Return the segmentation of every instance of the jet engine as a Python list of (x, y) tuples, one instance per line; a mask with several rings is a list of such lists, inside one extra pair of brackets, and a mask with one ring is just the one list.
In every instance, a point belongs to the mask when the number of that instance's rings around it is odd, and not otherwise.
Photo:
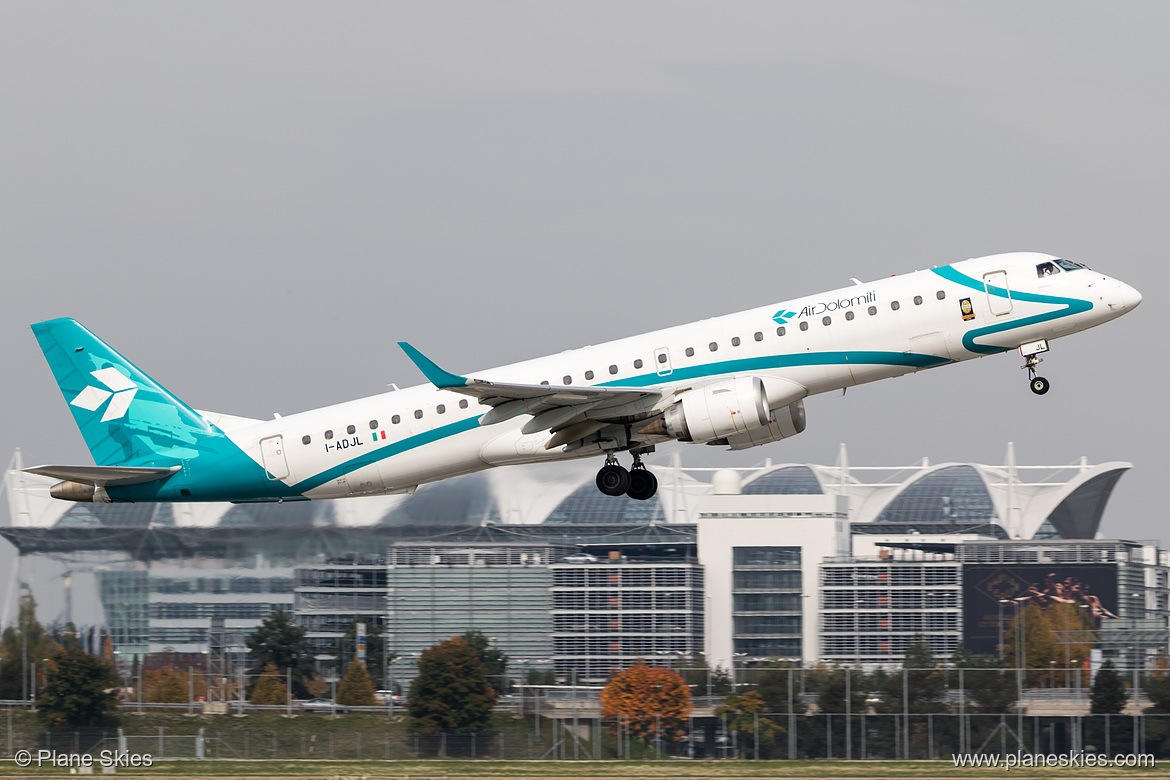
[(665, 411), (662, 422), (666, 433), (672, 437), (684, 442), (714, 443), (767, 426), (773, 421), (763, 381), (757, 376), (739, 376), (705, 385), (682, 394), (679, 401)]

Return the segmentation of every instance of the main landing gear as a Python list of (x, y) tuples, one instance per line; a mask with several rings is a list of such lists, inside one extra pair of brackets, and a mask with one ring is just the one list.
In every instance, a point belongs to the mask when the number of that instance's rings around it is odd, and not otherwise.
[(1032, 392), (1038, 395), (1045, 395), (1050, 390), (1050, 382), (1045, 378), (1036, 375), (1036, 367), (1041, 361), (1040, 354), (1048, 351), (1047, 341), (1040, 341), (1020, 347), (1020, 349), (1025, 359), (1025, 364), (1022, 368), (1027, 369), (1029, 376), (1029, 385)]
[(596, 485), (603, 494), (613, 496), (626, 495), (635, 500), (646, 500), (652, 498), (657, 492), (658, 482), (655, 476), (642, 463), (640, 455), (636, 454), (630, 471), (619, 465), (614, 453), (607, 453), (606, 464), (597, 472)]

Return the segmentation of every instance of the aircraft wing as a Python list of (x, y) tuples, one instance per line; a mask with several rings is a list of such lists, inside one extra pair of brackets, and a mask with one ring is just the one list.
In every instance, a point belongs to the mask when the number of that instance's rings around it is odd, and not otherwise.
[(445, 371), (408, 343), (399, 341), (399, 345), (432, 384), (441, 389), (468, 395), (493, 408), (481, 418), (481, 425), (496, 424), (523, 414), (535, 415), (524, 427), (523, 433), (533, 433), (543, 430), (559, 431), (586, 421), (600, 423), (621, 418), (644, 416), (662, 397), (658, 390), (627, 388), (535, 385), (503, 383), (464, 377)]

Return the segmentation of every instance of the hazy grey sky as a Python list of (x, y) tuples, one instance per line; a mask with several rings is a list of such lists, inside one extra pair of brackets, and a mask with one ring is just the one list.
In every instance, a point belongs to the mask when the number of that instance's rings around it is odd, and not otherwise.
[(1163, 227), (1170, 202), (1170, 5), (1160, 2), (1102, 4), (1064, 1), (1026, 3), (601, 3), (0, 3), (0, 252), (3, 280), (0, 455), (22, 447), (27, 462), (84, 463), (90, 460), (27, 325), (56, 315), (76, 317), (194, 407), (252, 416), (286, 414), (423, 380), (394, 344), (405, 338), (454, 372), (473, 370), (888, 275), (1000, 251), (1035, 250), (1062, 254), (1131, 283), (1145, 295), (1143, 307), (1112, 324), (1057, 342), (1042, 367), (1053, 392), (1033, 397), (1014, 353), (808, 400), (809, 430), (799, 438), (737, 456), (690, 446), (688, 462), (833, 461), (839, 442), (849, 442), (853, 464), (889, 464), (919, 459), (1000, 461), (1011, 439), (1022, 463), (1131, 460), (1136, 468), (1119, 483), (1102, 529), (1107, 536), (1163, 538), (1161, 500), (1169, 469), (1161, 297), (1168, 280)]

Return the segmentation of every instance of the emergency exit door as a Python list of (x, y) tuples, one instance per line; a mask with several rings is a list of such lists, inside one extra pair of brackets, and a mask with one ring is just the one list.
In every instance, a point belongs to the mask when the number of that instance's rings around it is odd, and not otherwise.
[(984, 275), (985, 288), (991, 313), (998, 316), (1010, 314), (1013, 307), (1006, 271), (994, 271)]
[(280, 434), (260, 440), (260, 445), (262, 460), (268, 478), (272, 480), (280, 480), (290, 476), (283, 444), (283, 438)]

